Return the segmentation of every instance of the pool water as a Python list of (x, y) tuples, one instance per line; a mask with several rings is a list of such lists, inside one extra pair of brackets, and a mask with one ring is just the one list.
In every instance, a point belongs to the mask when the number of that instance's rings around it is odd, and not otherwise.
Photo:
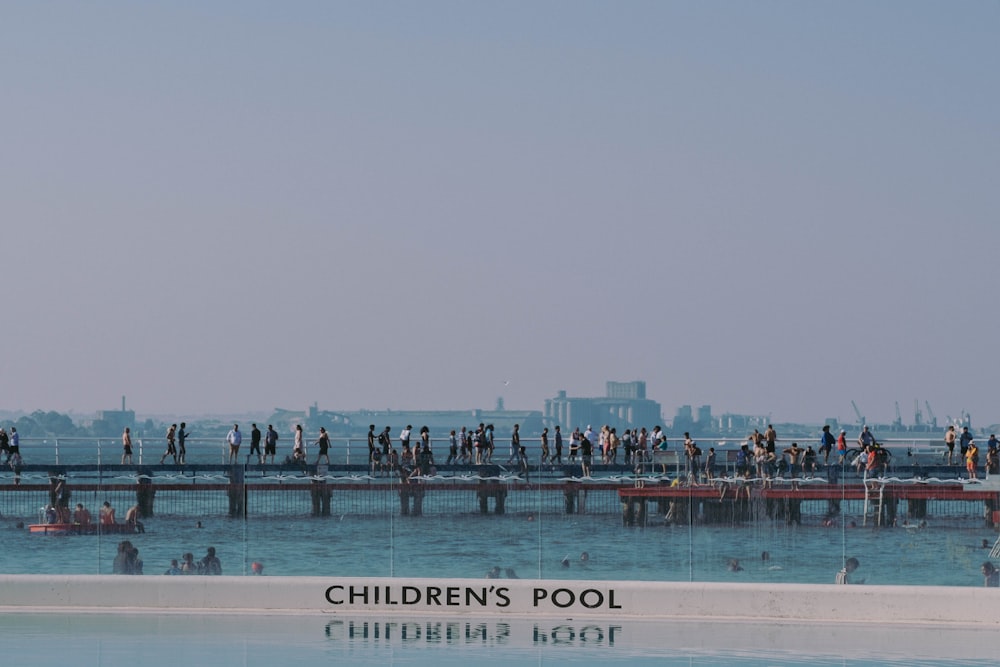
[(0, 644), (7, 665), (85, 665), (99, 667), (173, 667), (177, 665), (252, 666), (339, 664), (366, 665), (469, 665), (507, 665), (512, 663), (590, 665), (620, 664), (746, 667), (797, 665), (857, 667), (880, 665), (956, 667), (994, 665), (995, 629), (912, 626), (876, 626), (857, 624), (790, 624), (705, 621), (575, 621), (571, 619), (434, 618), (310, 615), (200, 614), (168, 613), (0, 613)]
[(796, 583), (830, 583), (847, 555), (862, 561), (856, 576), (875, 584), (982, 586), (980, 567), (994, 541), (993, 529), (951, 521), (918, 529), (801, 525), (772, 522), (748, 525), (624, 527), (615, 515), (483, 515), (471, 513), (452, 517), (371, 517), (348, 515), (323, 518), (257, 518), (247, 521), (222, 517), (155, 517), (147, 522), (147, 533), (127, 536), (48, 536), (31, 534), (11, 520), (0, 520), (5, 549), (0, 550), (0, 572), (11, 574), (109, 574), (119, 540), (128, 538), (139, 550), (146, 575), (160, 575), (187, 551), (200, 559), (209, 545), (216, 547), (225, 574), (249, 574), (251, 562), (262, 562), (265, 575), (382, 577), (386, 576), (482, 578), (494, 566), (521, 578)]

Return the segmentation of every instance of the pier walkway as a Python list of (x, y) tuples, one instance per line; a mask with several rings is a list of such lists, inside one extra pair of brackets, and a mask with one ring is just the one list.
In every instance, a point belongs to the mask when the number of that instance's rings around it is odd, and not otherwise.
[[(401, 480), (398, 474), (371, 470), (365, 465), (212, 465), (104, 465), (72, 464), (68, 465), (30, 465), (0, 473), (0, 515), (34, 520), (39, 508), (47, 504), (83, 502), (92, 508), (108, 499), (120, 509), (137, 504), (144, 519), (157, 515), (226, 514), (235, 517), (270, 515), (338, 516), (347, 513), (365, 515), (434, 515), (476, 512), (485, 514), (526, 513), (599, 514), (621, 513), (625, 526), (659, 523), (742, 523), (767, 518), (801, 522), (803, 512), (821, 522), (850, 508), (863, 522), (887, 526), (900, 518), (919, 522), (929, 515), (967, 518), (981, 517), (992, 525), (1000, 524), (1000, 477), (980, 481), (960, 479), (958, 467), (897, 467), (886, 477), (865, 480), (841, 466), (829, 477), (751, 480), (726, 476), (694, 485), (681, 485), (676, 470), (636, 472), (630, 465), (595, 465), (592, 477), (582, 478), (578, 465), (513, 467), (498, 465), (439, 465), (432, 474)], [(899, 502), (906, 502), (905, 511), (898, 510)]]

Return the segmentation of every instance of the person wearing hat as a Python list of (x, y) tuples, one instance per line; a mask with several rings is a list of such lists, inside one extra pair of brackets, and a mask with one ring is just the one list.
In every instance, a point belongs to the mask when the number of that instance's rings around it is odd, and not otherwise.
[(979, 459), (979, 452), (978, 447), (973, 439), (969, 439), (967, 444), (965, 453), (966, 467), (968, 474), (968, 479), (972, 480), (977, 479), (977, 471)]

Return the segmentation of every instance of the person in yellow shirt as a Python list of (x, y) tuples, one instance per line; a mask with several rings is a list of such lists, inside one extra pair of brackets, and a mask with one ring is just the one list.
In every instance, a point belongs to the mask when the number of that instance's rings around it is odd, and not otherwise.
[(966, 462), (966, 468), (970, 479), (977, 479), (978, 455), (978, 448), (974, 441), (975, 440), (970, 440), (965, 454)]

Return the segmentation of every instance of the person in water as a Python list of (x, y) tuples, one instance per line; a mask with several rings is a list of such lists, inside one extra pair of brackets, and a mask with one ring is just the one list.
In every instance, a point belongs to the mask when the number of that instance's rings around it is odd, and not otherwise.
[(985, 561), (981, 567), (981, 571), (984, 577), (984, 587), (1000, 587), (1000, 571), (989, 561)]
[(864, 584), (864, 579), (851, 582), (850, 575), (857, 570), (860, 565), (858, 559), (854, 557), (850, 557), (845, 562), (845, 566), (837, 573), (835, 583), (838, 584)]

